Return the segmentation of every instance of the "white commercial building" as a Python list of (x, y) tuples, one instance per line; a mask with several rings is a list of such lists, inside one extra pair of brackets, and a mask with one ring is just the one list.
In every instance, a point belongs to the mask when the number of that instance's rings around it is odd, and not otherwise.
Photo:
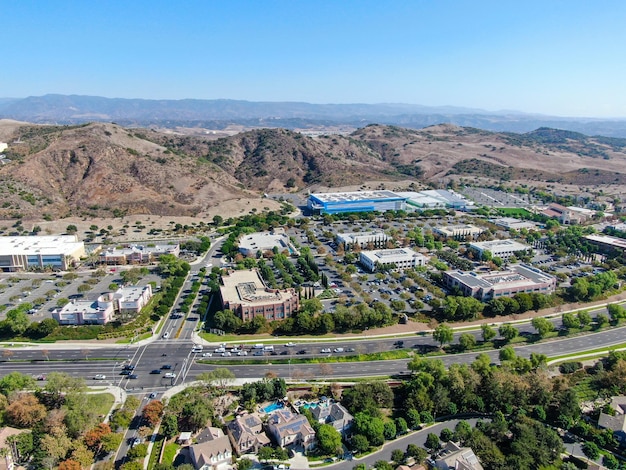
[(463, 196), (453, 191), (443, 190), (427, 190), (418, 192), (399, 192), (396, 194), (407, 198), (407, 205), (420, 210), (427, 209), (439, 209), (448, 208), (464, 210), (469, 206), (473, 206), (473, 202), (468, 200)]
[(495, 271), (487, 273), (482, 273), (462, 271), (447, 271), (443, 273), (443, 282), (448, 289), (458, 288), (466, 296), (470, 296), (485, 302), (498, 297), (511, 297), (520, 293), (532, 293), (549, 294), (555, 291), (556, 285), (556, 278), (533, 267), (523, 264), (511, 265), (504, 271)]
[(299, 253), (286, 234), (283, 229), (276, 229), (271, 232), (258, 232), (246, 235), (241, 238), (238, 243), (239, 250), (244, 256), (253, 257), (259, 252), (263, 253), (277, 248), (279, 252), (288, 251), (290, 255), (298, 255)]
[(433, 233), (441, 236), (447, 238), (474, 238), (478, 236), (484, 232), (484, 229), (475, 226), (470, 224), (460, 224), (458, 225), (454, 225), (437, 227), (433, 228)]
[(374, 231), (370, 232), (363, 232), (341, 233), (336, 235), (336, 244), (344, 244), (344, 247), (353, 247), (358, 245), (362, 248), (366, 248), (370, 244), (374, 247), (382, 247), (389, 240), (389, 236), (381, 231)]
[(426, 265), (427, 260), (424, 256), (408, 248), (395, 248), (395, 249), (364, 251), (360, 251), (360, 264), (367, 270), (371, 272), (376, 271), (379, 266), (391, 266), (397, 269), (408, 269)]
[(526, 252), (532, 248), (530, 246), (510, 239), (505, 239), (503, 240), (497, 240), (481, 242), (470, 243), (469, 247), (476, 252), (482, 258), (484, 252), (489, 251), (493, 257), (497, 257), (506, 260), (520, 253)]
[(144, 306), (148, 303), (152, 296), (152, 289), (150, 284), (141, 287), (137, 286), (125, 287), (119, 289), (114, 293), (111, 292), (100, 295), (95, 301), (78, 299), (73, 300), (61, 308), (53, 311), (53, 318), (61, 325), (85, 325), (89, 324), (98, 325), (102, 325), (111, 321), (116, 313), (139, 313)]
[(504, 217), (495, 219), (491, 222), (500, 227), (504, 228), (508, 230), (512, 229), (519, 230), (524, 228), (527, 229), (534, 229), (537, 227), (534, 223), (510, 217)]
[(51, 268), (57, 270), (65, 270), (74, 265), (85, 255), (85, 246), (75, 235), (57, 235), (55, 236), (18, 236), (0, 237), (0, 270), (7, 272), (35, 269)]

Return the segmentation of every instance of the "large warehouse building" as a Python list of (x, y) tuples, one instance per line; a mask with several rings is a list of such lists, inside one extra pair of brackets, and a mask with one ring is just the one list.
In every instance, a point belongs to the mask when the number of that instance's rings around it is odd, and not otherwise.
[(75, 235), (57, 235), (55, 236), (16, 236), (0, 237), (0, 270), (10, 272), (33, 269), (41, 269), (49, 267), (56, 270), (65, 270), (79, 261), (85, 254), (84, 242), (79, 242)]
[(375, 211), (382, 212), (390, 210), (406, 210), (406, 198), (389, 190), (376, 190), (372, 191), (364, 191), (333, 193), (317, 193), (309, 195), (308, 207), (313, 213), (328, 214), (352, 212), (366, 212)]
[(549, 294), (555, 291), (556, 285), (556, 278), (530, 266), (522, 264), (511, 265), (506, 271), (495, 271), (487, 273), (482, 273), (459, 271), (447, 271), (443, 273), (443, 281), (447, 288), (459, 288), (464, 296), (471, 296), (482, 301), (487, 301), (500, 297), (511, 297), (519, 293), (534, 293)]
[(280, 290), (276, 289), (271, 289), (266, 286), (257, 270), (239, 270), (223, 276), (221, 280), (220, 292), (223, 309), (229, 309), (244, 321), (250, 320), (257, 316), (264, 316), (268, 321), (285, 319), (297, 311), (299, 307), (299, 297), (294, 288)]

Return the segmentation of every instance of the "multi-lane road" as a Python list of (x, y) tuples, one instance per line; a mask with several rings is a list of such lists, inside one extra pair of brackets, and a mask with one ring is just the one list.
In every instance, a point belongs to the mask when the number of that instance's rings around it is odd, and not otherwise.
[[(390, 350), (397, 347), (397, 339), (381, 339), (365, 338), (353, 341), (323, 342), (302, 342), (290, 347), (275, 345), (275, 355), (253, 356), (250, 344), (246, 347), (250, 352), (247, 357), (222, 357), (218, 354), (203, 359), (202, 354), (192, 352), (193, 342), (188, 339), (158, 339), (148, 344), (136, 346), (116, 346), (92, 348), (48, 348), (37, 346), (12, 349), (14, 355), (0, 362), (0, 376), (12, 371), (18, 371), (36, 376), (44, 375), (52, 371), (62, 371), (77, 377), (82, 377), (94, 383), (118, 385), (132, 393), (141, 393), (147, 391), (162, 391), (172, 386), (193, 381), (198, 374), (224, 365), (234, 372), (237, 378), (262, 378), (269, 372), (284, 378), (332, 378), (366, 376), (385, 376), (406, 371), (408, 360), (372, 361), (368, 362), (338, 362), (324, 365), (316, 364), (289, 364), (289, 358), (315, 357), (345, 355), (350, 353), (320, 353), (325, 348), (353, 348), (359, 352), (370, 352)], [(620, 327), (595, 333), (516, 347), (517, 354), (528, 358), (532, 352), (553, 356), (580, 353), (590, 350), (610, 347), (624, 342), (626, 327)], [(402, 347), (419, 351), (434, 345), (431, 336), (417, 335), (403, 339)], [(440, 356), (445, 364), (473, 362), (478, 353), (471, 353)], [(125, 364), (134, 366), (135, 380), (120, 374)], [(498, 362), (498, 350), (486, 352), (494, 362)], [(254, 364), (237, 364), (243, 359), (259, 361)], [(107, 377), (102, 380), (93, 379), (98, 373)], [(202, 364), (202, 359), (210, 360), (213, 364)], [(172, 378), (166, 378), (167, 373), (176, 375)], [(205, 346), (203, 352), (214, 350)], [(296, 354), (304, 350), (307, 354)], [(275, 361), (288, 362), (279, 364)]]

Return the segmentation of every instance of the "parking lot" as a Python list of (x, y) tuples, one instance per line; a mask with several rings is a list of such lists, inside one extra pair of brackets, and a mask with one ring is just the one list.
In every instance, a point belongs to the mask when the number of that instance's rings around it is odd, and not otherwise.
[[(12, 307), (27, 302), (34, 306), (29, 312), (33, 321), (40, 321), (52, 317), (52, 312), (58, 305), (59, 299), (83, 299), (94, 300), (100, 295), (106, 292), (111, 292), (112, 283), (122, 287), (123, 282), (117, 268), (113, 273), (110, 267), (103, 277), (93, 277), (93, 271), (80, 271), (75, 273), (76, 279), (64, 279), (66, 273), (0, 273), (0, 305), (7, 305), (0, 314), (0, 320), (5, 319), (7, 313)], [(146, 285), (152, 281), (160, 285), (160, 276), (151, 273), (140, 280), (137, 285)], [(90, 286), (89, 291), (84, 287), (79, 286)]]

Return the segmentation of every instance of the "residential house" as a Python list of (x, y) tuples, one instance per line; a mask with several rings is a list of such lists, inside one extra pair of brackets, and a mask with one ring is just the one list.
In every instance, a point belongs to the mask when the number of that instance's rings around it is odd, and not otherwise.
[(302, 446), (306, 450), (311, 450), (316, 446), (315, 432), (304, 415), (296, 414), (285, 408), (275, 411), (270, 417), (268, 421), (268, 431), (278, 445), (282, 447), (293, 446)]
[(614, 415), (601, 412), (599, 417), (598, 424), (599, 428), (609, 429), (613, 431), (616, 438), (622, 446), (626, 445), (626, 396), (616, 396), (611, 398), (611, 407), (615, 413)]
[(444, 447), (434, 461), (434, 467), (441, 470), (483, 470), (483, 467), (471, 448), (467, 447), (462, 447), (457, 443), (450, 441)]
[(262, 447), (270, 444), (269, 437), (264, 433), (262, 422), (256, 413), (239, 416), (227, 424), (227, 432), (234, 450), (239, 456), (247, 453), (256, 453)]
[(339, 403), (332, 403), (326, 402), (310, 409), (313, 416), (319, 423), (332, 425), (344, 437), (348, 434), (354, 420), (353, 416), (348, 411), (348, 410)]
[(209, 427), (199, 434), (196, 439), (197, 443), (189, 446), (190, 454), (193, 464), (196, 470), (224, 470), (230, 467), (232, 459), (232, 449), (229, 438), (219, 428)]
[(31, 432), (9, 427), (4, 427), (0, 429), (0, 449), (6, 449), (5, 455), (0, 456), (0, 470), (12, 470), (16, 468), (15, 461), (19, 459), (19, 453), (15, 444), (8, 443), (9, 437), (21, 434), (25, 432)]

